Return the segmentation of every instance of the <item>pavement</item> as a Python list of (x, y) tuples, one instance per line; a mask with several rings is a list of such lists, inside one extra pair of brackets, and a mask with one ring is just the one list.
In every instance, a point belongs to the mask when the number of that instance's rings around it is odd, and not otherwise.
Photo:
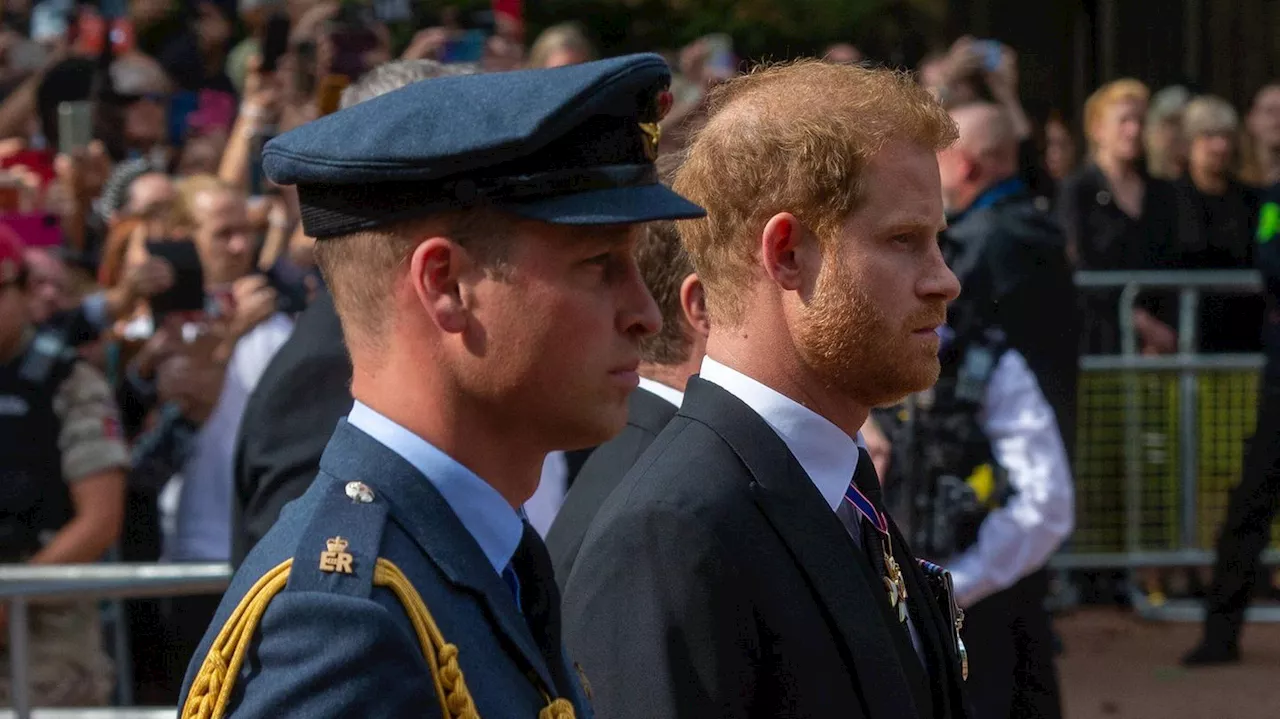
[(1062, 637), (1065, 651), (1058, 659), (1066, 719), (1277, 719), (1280, 715), (1280, 624), (1249, 624), (1242, 642), (1242, 661), (1239, 665), (1191, 670), (1180, 667), (1179, 658), (1199, 640), (1199, 624), (1144, 621), (1125, 609), (1083, 608), (1057, 618), (1055, 625)]

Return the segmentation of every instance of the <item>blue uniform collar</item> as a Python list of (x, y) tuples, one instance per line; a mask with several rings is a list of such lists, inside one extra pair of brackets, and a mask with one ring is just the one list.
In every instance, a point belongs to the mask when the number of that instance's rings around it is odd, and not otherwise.
[(511, 561), (523, 536), (523, 519), (498, 491), (470, 470), (425, 440), (360, 402), (356, 400), (346, 420), (400, 456), (426, 477), (443, 498), (478, 545), (497, 573), (501, 574)]
[(993, 206), (1002, 200), (1025, 191), (1027, 187), (1025, 183), (1020, 177), (1014, 176), (1000, 182), (981, 193), (968, 208), (958, 212), (949, 219), (949, 223), (956, 223), (972, 212)]

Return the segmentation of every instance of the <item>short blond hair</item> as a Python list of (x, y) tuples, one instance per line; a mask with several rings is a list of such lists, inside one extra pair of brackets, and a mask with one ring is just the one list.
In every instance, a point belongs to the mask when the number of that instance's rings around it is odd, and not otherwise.
[(561, 50), (568, 50), (578, 53), (588, 60), (595, 58), (595, 50), (579, 23), (570, 21), (549, 27), (539, 35), (531, 47), (527, 63), (530, 68), (543, 68), (552, 55)]
[(676, 191), (707, 209), (707, 218), (677, 223), (682, 238), (705, 289), (713, 321), (732, 325), (742, 320), (742, 292), (750, 283), (757, 255), (755, 238), (770, 216), (790, 211), (827, 246), (865, 197), (865, 170), (869, 160), (889, 142), (907, 141), (933, 152), (949, 147), (958, 137), (957, 127), (940, 103), (908, 73), (807, 59), (764, 67), (720, 85), (709, 95), (709, 121), (694, 135), (674, 182)]
[(172, 229), (183, 232), (192, 232), (199, 223), (194, 212), (198, 197), (208, 192), (236, 192), (236, 189), (216, 176), (209, 174), (197, 174), (176, 180), (174, 184), (176, 198), (167, 221)]
[(424, 218), (417, 218), (374, 229), (317, 241), (314, 248), (314, 257), (329, 289), (346, 338), (376, 349), (385, 347), (385, 338), (390, 322), (392, 289), (397, 271), (401, 270), (421, 242), (430, 236), (446, 236), (469, 252), (484, 269), (500, 277), (505, 272), (507, 241), (513, 221), (500, 212), (489, 208), (478, 208), (470, 210), (442, 213)]
[(1143, 115), (1150, 100), (1150, 89), (1143, 83), (1133, 78), (1122, 78), (1108, 83), (1095, 90), (1085, 102), (1083, 116), (1085, 133), (1091, 143), (1095, 125), (1099, 122), (1107, 109), (1121, 102), (1136, 101), (1143, 105)]

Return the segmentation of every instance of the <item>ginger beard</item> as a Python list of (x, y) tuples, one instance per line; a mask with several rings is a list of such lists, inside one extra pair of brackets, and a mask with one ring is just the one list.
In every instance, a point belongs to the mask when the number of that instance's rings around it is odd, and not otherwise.
[(912, 313), (897, 327), (866, 290), (840, 262), (833, 260), (826, 262), (810, 302), (802, 307), (797, 332), (797, 348), (802, 358), (829, 388), (866, 407), (881, 407), (895, 404), (911, 393), (927, 389), (937, 381), (940, 371), (937, 340), (919, 336), (912, 329), (927, 325), (939, 325), (945, 322), (945, 304), (923, 308)]

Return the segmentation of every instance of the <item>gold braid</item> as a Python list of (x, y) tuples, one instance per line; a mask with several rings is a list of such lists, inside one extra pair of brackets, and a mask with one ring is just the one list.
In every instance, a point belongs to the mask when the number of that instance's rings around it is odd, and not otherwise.
[[(181, 713), (181, 719), (223, 719), (234, 684), (257, 626), (269, 603), (286, 586), (292, 563), (291, 559), (283, 562), (262, 576), (244, 596), (216, 638), (193, 683)], [(379, 558), (376, 563), (373, 584), (390, 590), (404, 607), (416, 634), (431, 675), (443, 716), (449, 719), (480, 719), (473, 698), (465, 683), (458, 661), (458, 647), (446, 641), (421, 597), (400, 569), (387, 559)], [(575, 719), (573, 705), (562, 697), (552, 700), (543, 692), (549, 703), (538, 713), (538, 719)]]

